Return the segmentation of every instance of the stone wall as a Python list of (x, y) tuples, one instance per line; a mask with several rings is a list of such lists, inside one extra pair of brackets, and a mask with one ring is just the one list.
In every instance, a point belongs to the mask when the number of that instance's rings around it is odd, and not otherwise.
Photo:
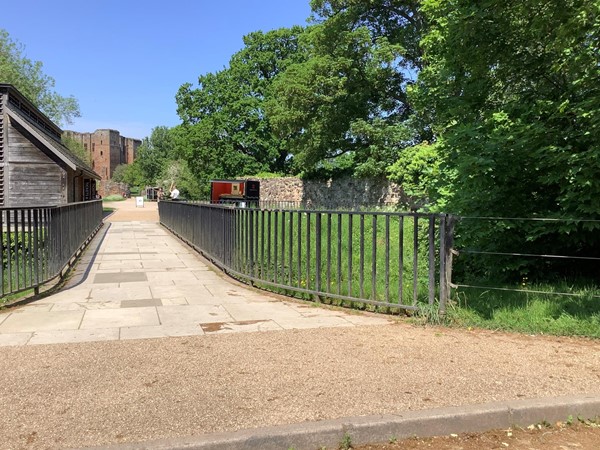
[(107, 196), (126, 193), (129, 198), (130, 192), (128, 184), (114, 182), (110, 180), (103, 180), (98, 182), (97, 187), (98, 192), (103, 198)]
[(260, 179), (261, 201), (290, 202), (301, 202), (308, 205), (325, 208), (355, 208), (361, 206), (393, 206), (400, 205), (409, 207), (416, 207), (416, 202), (405, 194), (400, 186), (385, 179), (367, 179), (345, 178), (325, 181), (317, 180), (303, 180), (293, 177)]

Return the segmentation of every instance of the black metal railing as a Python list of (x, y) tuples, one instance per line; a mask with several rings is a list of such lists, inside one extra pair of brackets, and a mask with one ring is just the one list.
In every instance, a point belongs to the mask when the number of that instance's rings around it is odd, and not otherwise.
[(417, 309), (420, 302), (434, 304), (438, 299), (440, 311), (444, 313), (449, 292), (453, 218), (447, 215), (411, 213), (242, 208), (230, 205), (216, 205), (180, 202), (159, 202), (160, 221), (163, 225), (202, 253), (225, 271), (241, 279), (258, 286), (316, 297), (320, 299), (336, 299), (370, 305), (412, 310)]
[(0, 266), (0, 297), (30, 289), (38, 290), (40, 286), (58, 276), (82, 247), (102, 225), (102, 201), (91, 201), (62, 206), (18, 208), (0, 208), (0, 219), (2, 258)]

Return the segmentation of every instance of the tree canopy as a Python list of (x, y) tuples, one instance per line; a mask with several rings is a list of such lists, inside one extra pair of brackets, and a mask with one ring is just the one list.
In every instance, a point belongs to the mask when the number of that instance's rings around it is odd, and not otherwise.
[(406, 89), (421, 61), (415, 44), (421, 31), (421, 19), (416, 3), (382, 1), (366, 2), (349, 1), (313, 1), (313, 23), (301, 38), (308, 58), (291, 66), (274, 81), (273, 94), (268, 107), (268, 112), (278, 134), (289, 139), (289, 147), (296, 159), (296, 171), (310, 173), (318, 170), (327, 164), (347, 166), (349, 172), (361, 176), (382, 176), (403, 148), (421, 140), (420, 131), (414, 128), (410, 121), (412, 111), (406, 97)]
[[(420, 198), (422, 208), (467, 216), (597, 218), (600, 212), (599, 154), (600, 64), (600, 6), (596, 0), (487, 0), (480, 2), (459, 0), (311, 0), (312, 15), (308, 26), (253, 33), (244, 38), (244, 46), (222, 71), (201, 75), (197, 87), (184, 83), (177, 95), (178, 111), (183, 123), (175, 132), (178, 147), (197, 179), (239, 176), (264, 171), (305, 176), (332, 176), (387, 177), (402, 184), (407, 192)], [(600, 251), (600, 241), (594, 222), (573, 221), (554, 228), (530, 223), (517, 226), (500, 221), (493, 225), (462, 225), (462, 237), (483, 249), (507, 249), (513, 244), (508, 235), (522, 235), (532, 248), (553, 248), (581, 254)]]
[[(540, 217), (584, 219), (597, 218), (600, 212), (600, 183), (596, 182), (600, 169), (600, 52), (600, 10), (597, 2), (584, 0), (550, 1), (533, 0), (472, 2), (464, 0), (425, 0), (422, 8), (429, 20), (429, 28), (422, 41), (424, 52), (424, 66), (413, 92), (414, 104), (430, 119), (437, 138), (442, 170), (435, 191), (437, 208), (467, 216)], [(574, 222), (557, 227), (524, 223), (508, 227), (504, 222), (492, 226), (474, 223), (465, 227), (465, 232), (482, 247), (491, 249), (508, 248), (515, 243), (507, 236), (521, 234), (536, 250), (568, 248), (570, 253), (597, 253), (599, 241), (595, 223)]]
[(33, 61), (24, 56), (24, 46), (18, 42), (11, 39), (7, 31), (0, 28), (0, 83), (12, 84), (53, 121), (60, 125), (71, 124), (73, 118), (81, 116), (77, 100), (73, 97), (64, 97), (54, 91), (55, 80), (43, 72), (43, 63), (39, 61)]
[(199, 77), (197, 89), (188, 83), (182, 85), (177, 94), (178, 113), (183, 123), (178, 134), (178, 142), (190, 167), (194, 172), (203, 174), (207, 178), (219, 178), (236, 176), (264, 171), (284, 173), (289, 165), (286, 142), (273, 134), (270, 118), (265, 114), (265, 104), (269, 96), (273, 79), (293, 62), (303, 59), (303, 53), (299, 45), (299, 36), (304, 32), (300, 26), (265, 32), (254, 32), (244, 37), (245, 47), (232, 57), (228, 67), (216, 73), (208, 73)]
[(433, 124), (437, 135), (443, 138), (443, 153), (446, 166), (453, 169), (455, 176), (443, 180), (454, 185), (448, 206), (462, 214), (496, 214), (511, 211), (515, 214), (585, 217), (597, 214), (600, 209), (600, 184), (589, 185), (600, 169), (599, 124), (599, 36), (600, 28), (598, 3), (587, 1), (534, 1), (484, 2), (478, 7), (467, 1), (440, 1), (428, 0), (423, 7), (431, 19), (430, 29), (423, 41), (427, 66), (420, 75), (416, 97), (421, 107), (433, 109)]

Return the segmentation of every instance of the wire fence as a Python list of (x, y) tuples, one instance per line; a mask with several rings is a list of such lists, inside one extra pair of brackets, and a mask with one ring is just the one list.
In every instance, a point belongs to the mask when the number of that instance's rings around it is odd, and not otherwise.
[[(557, 296), (599, 298), (598, 283), (600, 279), (600, 256), (597, 245), (589, 244), (594, 235), (600, 232), (600, 220), (592, 219), (552, 218), (492, 217), (473, 216), (461, 217), (456, 227), (458, 246), (453, 251), (460, 270), (454, 272), (451, 286), (456, 289), (472, 289), (482, 291), (496, 291), (500, 292)], [(510, 273), (512, 280), (502, 285), (498, 283), (486, 283), (486, 270), (495, 274), (496, 280), (502, 277), (500, 272)], [(475, 249), (459, 237), (465, 228), (469, 228), (469, 236), (486, 236), (478, 240), (480, 247)], [(569, 289), (553, 290), (558, 286), (568, 286)], [(548, 289), (539, 289), (545, 285)]]

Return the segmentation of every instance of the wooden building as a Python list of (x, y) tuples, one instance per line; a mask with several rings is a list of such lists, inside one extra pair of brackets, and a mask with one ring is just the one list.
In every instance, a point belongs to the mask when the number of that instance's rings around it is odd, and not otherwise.
[(20, 207), (50, 205), (63, 205), (69, 203), (91, 200), (96, 197), (96, 183), (101, 177), (61, 143), (62, 130), (43, 114), (12, 85), (0, 84), (0, 207)]

